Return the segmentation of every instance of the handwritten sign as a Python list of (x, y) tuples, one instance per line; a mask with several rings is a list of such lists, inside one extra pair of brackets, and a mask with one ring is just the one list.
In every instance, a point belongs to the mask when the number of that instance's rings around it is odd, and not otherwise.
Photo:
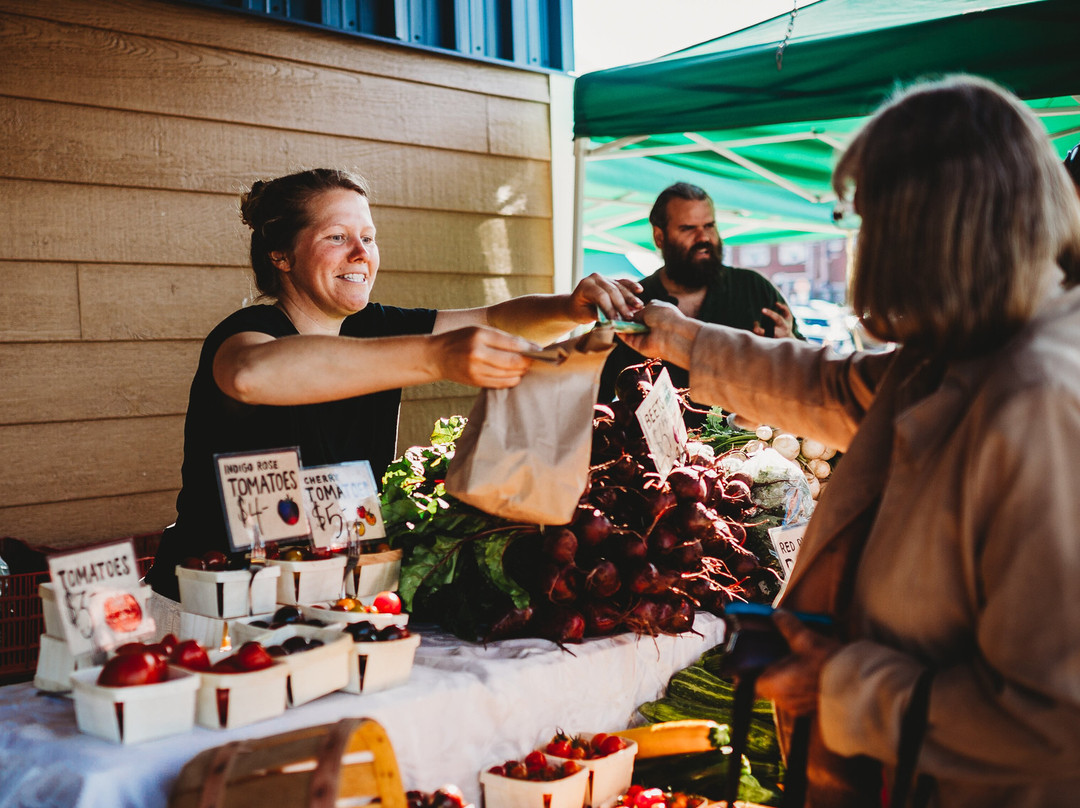
[(665, 479), (676, 463), (685, 453), (687, 434), (676, 392), (665, 367), (656, 379), (650, 392), (636, 411), (636, 416), (641, 426), (649, 449), (661, 479)]
[(321, 548), (337, 548), (347, 544), (350, 523), (354, 523), (356, 537), (362, 540), (382, 538), (386, 535), (381, 512), (378, 492), (370, 463), (366, 460), (347, 463), (303, 468), (302, 483), (305, 505), (310, 515), (313, 544)]
[(215, 454), (214, 458), (222, 503), (231, 546), (235, 552), (253, 546), (256, 530), (264, 543), (307, 537), (311, 532), (306, 512), (302, 504), (300, 458), (296, 446), (255, 453)]
[(786, 526), (770, 528), (768, 532), (775, 551), (780, 562), (782, 578), (786, 579), (795, 562), (808, 522), (803, 522)]
[(52, 555), (48, 560), (50, 576), (54, 589), (68, 647), (74, 655), (106, 651), (128, 642), (153, 635), (155, 625), (146, 608), (146, 592), (139, 582), (140, 577), (133, 542), (125, 541), (74, 552)]

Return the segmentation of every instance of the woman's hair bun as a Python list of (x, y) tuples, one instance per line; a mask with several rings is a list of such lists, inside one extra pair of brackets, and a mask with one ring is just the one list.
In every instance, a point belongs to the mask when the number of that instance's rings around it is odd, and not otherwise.
[(256, 226), (254, 222), (255, 216), (263, 189), (266, 187), (266, 183), (261, 180), (256, 180), (252, 185), (250, 190), (241, 194), (240, 212), (242, 221), (250, 228), (255, 230)]

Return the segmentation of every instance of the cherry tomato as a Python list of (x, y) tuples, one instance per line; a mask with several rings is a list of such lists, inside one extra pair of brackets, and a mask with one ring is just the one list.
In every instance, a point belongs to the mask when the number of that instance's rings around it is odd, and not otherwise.
[(399, 615), (401, 611), (401, 599), (395, 592), (385, 591), (377, 594), (373, 601), (373, 605), (379, 613)]

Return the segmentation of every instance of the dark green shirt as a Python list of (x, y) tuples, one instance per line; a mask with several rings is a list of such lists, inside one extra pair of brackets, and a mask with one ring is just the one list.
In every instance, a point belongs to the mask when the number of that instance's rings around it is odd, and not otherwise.
[[(725, 325), (744, 330), (753, 330), (755, 322), (760, 323), (768, 336), (772, 334), (773, 322), (760, 312), (764, 307), (775, 307), (776, 301), (787, 303), (771, 281), (756, 271), (742, 268), (722, 266), (709, 282), (697, 319), (704, 322)], [(598, 401), (608, 403), (613, 400), (615, 379), (624, 367), (647, 361), (644, 357), (617, 340), (616, 346), (609, 357), (602, 372)], [(663, 284), (659, 271), (641, 281), (643, 292), (639, 296), (643, 301), (660, 300), (675, 303), (675, 299), (669, 295)], [(689, 372), (665, 361), (673, 384), (678, 390), (689, 387)], [(793, 324), (793, 336), (803, 339), (797, 325)], [(687, 424), (700, 420), (689, 418)]]

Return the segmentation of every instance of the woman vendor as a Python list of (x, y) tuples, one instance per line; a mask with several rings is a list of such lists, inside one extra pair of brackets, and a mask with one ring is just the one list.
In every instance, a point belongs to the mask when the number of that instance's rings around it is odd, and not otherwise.
[(250, 255), (257, 288), (268, 303), (246, 307), (225, 318), (206, 338), (191, 388), (185, 426), (184, 455), (176, 524), (167, 528), (147, 580), (158, 594), (178, 600), (175, 566), (185, 557), (229, 548), (212, 455), (298, 445), (303, 464), (311, 466), (367, 459), (378, 480), (395, 454), (401, 387), (445, 380), (481, 387), (501, 388), (515, 386), (531, 364), (521, 353), (594, 319), (597, 307), (612, 318), (630, 316), (640, 305), (632, 282), (614, 283), (594, 274), (584, 279), (571, 294), (523, 296), (486, 307), (459, 310), (405, 309), (369, 302), (380, 256), (364, 179), (343, 170), (314, 169), (255, 184), (241, 199), (241, 218), (252, 229)]
[[(689, 319), (673, 307), (652, 303), (638, 314), (652, 333), (624, 338), (634, 349), (688, 367), (692, 397), (839, 448), (845, 453), (811, 518), (775, 620), (793, 651), (757, 679), (758, 695), (773, 700), (786, 738), (795, 718), (809, 717), (808, 803), (813, 806), (878, 806), (885, 781), (900, 808), (905, 791), (920, 803), (951, 808), (1076, 806), (1080, 787), (1080, 543), (1080, 464), (1080, 288), (1080, 202), (1037, 117), (1020, 100), (989, 82), (966, 76), (909, 87), (878, 111), (844, 151), (833, 177), (841, 199), (854, 187), (853, 204), (862, 221), (852, 279), (852, 305), (873, 337), (899, 345), (897, 350), (840, 358), (795, 340), (773, 340)], [(833, 617), (836, 636), (822, 636), (788, 611), (825, 612)]]

